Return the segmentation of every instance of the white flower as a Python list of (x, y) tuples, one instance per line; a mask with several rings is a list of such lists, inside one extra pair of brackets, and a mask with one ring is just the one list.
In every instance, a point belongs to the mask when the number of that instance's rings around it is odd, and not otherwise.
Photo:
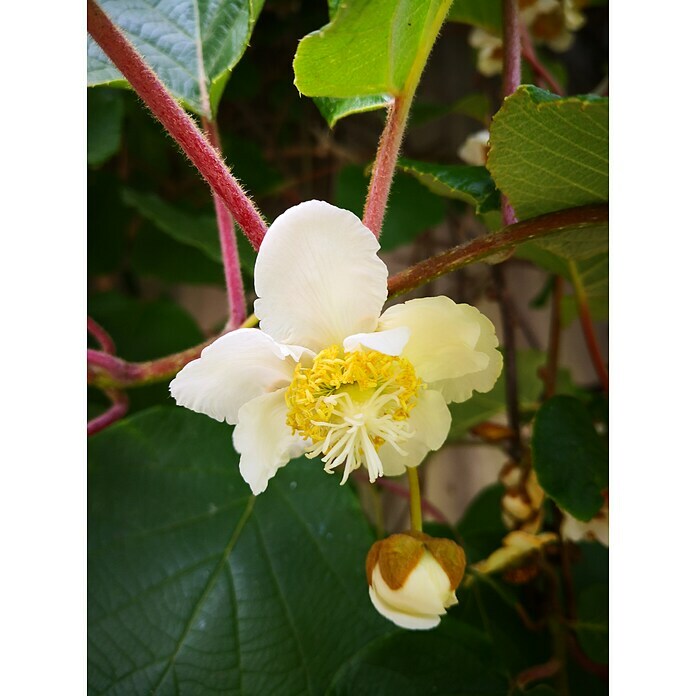
[(178, 404), (236, 426), (232, 441), (240, 454), (240, 473), (256, 495), (264, 491), (277, 470), (299, 454), (321, 458), (326, 472), (344, 466), (343, 484), (351, 472), (364, 464), (372, 481), (383, 475), (398, 475), (421, 462), (428, 452), (442, 447), (452, 422), (446, 403), (465, 401), (474, 391), (489, 392), (501, 372), (502, 359), (492, 323), (475, 308), (441, 297), (412, 300), (380, 312), (387, 297), (387, 268), (377, 255), (379, 242), (354, 214), (320, 201), (308, 201), (288, 210), (271, 225), (262, 243), (255, 268), (256, 310), (261, 329), (238, 329), (221, 337), (203, 351), (200, 358), (186, 365), (169, 386)]
[(503, 43), (501, 38), (493, 35), (478, 27), (472, 30), (469, 39), (470, 45), (478, 50), (477, 59), (477, 70), (486, 77), (490, 77), (501, 72), (503, 65)]
[(482, 166), (486, 164), (488, 148), (488, 143), (490, 135), (488, 130), (485, 129), (468, 136), (463, 144), (458, 151), (458, 156), (469, 165)]
[(463, 577), (465, 566), (464, 550), (451, 540), (433, 538), (419, 532), (396, 534), (374, 544), (367, 557), (366, 570), (371, 601), (378, 612), (398, 626), (409, 629), (429, 629), (437, 626), (448, 608), (458, 603), (455, 592)]

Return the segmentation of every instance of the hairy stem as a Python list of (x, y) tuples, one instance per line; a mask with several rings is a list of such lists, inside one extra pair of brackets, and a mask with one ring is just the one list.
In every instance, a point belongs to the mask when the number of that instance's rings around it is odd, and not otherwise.
[(407, 472), (409, 484), (410, 504), (410, 513), (411, 529), (414, 531), (422, 532), (422, 517), (421, 502), (420, 487), (417, 467), (407, 467)]
[(381, 136), (368, 190), (363, 216), (363, 223), (379, 238), (394, 174), (396, 164), (414, 95), (434, 43), (453, 1), (449, 0), (439, 6), (432, 22), (428, 23), (427, 33), (422, 37), (402, 91), (397, 95), (389, 108), (384, 129)]
[(214, 191), (223, 201), (236, 221), (247, 236), (255, 249), (259, 248), (266, 231), (266, 224), (252, 202), (246, 195), (221, 158), (202, 133), (193, 120), (173, 98), (153, 71), (119, 29), (111, 21), (94, 0), (87, 0), (87, 23), (88, 31), (124, 76), (155, 117), (179, 145)]
[(379, 238), (386, 209), (388, 197), (393, 179), (396, 163), (407, 121), (409, 110), (413, 95), (409, 98), (397, 97), (389, 108), (386, 121), (385, 127), (381, 136), (376, 158), (372, 171), (363, 217), (363, 223)]
[(590, 311), (585, 287), (575, 262), (571, 260), (569, 264), (571, 279), (573, 285), (579, 317), (589, 354), (599, 380), (605, 393), (608, 394), (609, 390), (609, 378), (601, 353)]
[(115, 345), (113, 340), (106, 330), (98, 324), (95, 320), (88, 316), (87, 319), (87, 330), (99, 344), (102, 351), (109, 354), (115, 354)]
[[(230, 328), (237, 328), (244, 320), (246, 316), (245, 295), (234, 225), (232, 218), (222, 199), (213, 191), (213, 196), (224, 267), (230, 320)], [(217, 123), (213, 120), (202, 118), (204, 130), (211, 145), (222, 155), (222, 151)]]
[(108, 389), (104, 391), (113, 404), (103, 413), (89, 421), (87, 425), (87, 435), (89, 436), (97, 433), (125, 416), (128, 410), (129, 402), (127, 395), (120, 390)]

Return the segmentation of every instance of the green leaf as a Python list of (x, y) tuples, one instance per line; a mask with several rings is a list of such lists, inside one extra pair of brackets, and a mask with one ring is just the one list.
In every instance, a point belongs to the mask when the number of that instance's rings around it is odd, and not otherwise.
[[(145, 218), (151, 222), (160, 230), (180, 243), (197, 248), (212, 260), (221, 263), (222, 258), (216, 219), (214, 215), (189, 213), (165, 201), (155, 194), (138, 192), (126, 188), (123, 192), (123, 201), (135, 209)], [(238, 233), (237, 240), (241, 266), (252, 277), (256, 254), (244, 236)]]
[(487, 557), (494, 551), (501, 546), (502, 539), (509, 531), (505, 526), (502, 519), (501, 501), (505, 490), (504, 486), (498, 482), (481, 490), (468, 506), (457, 528), (463, 540), (468, 566)]
[(420, 125), (450, 114), (458, 114), (467, 116), (480, 122), (484, 125), (488, 124), (490, 109), (490, 101), (487, 95), (480, 93), (471, 93), (451, 104), (438, 104), (416, 101), (412, 108), (410, 123), (411, 127)]
[(315, 97), (362, 97), (372, 95), (400, 95), (407, 89), (414, 87), (447, 13), (451, 0), (355, 0), (340, 4), (332, 21), (323, 28), (301, 39), (293, 64), (295, 72), (295, 84), (302, 94)]
[(115, 174), (107, 168), (99, 169), (88, 169), (88, 184), (87, 227), (88, 231), (87, 250), (88, 257), (87, 262), (90, 275), (96, 275), (114, 273), (121, 267), (126, 249), (126, 233), (130, 212), (124, 205), (119, 194), (120, 182)]
[(555, 396), (543, 404), (536, 415), (532, 440), (532, 457), (539, 483), (546, 493), (561, 507), (579, 520), (588, 521), (599, 511), (604, 501), (601, 491), (608, 486), (608, 449), (597, 433), (586, 407), (577, 399), (567, 396)]
[(339, 667), (371, 641), (394, 629), (371, 607), (364, 575), (364, 558), (373, 540), (355, 497), (312, 460), (294, 460), (279, 472), (262, 495), (255, 499), (241, 478), (228, 426), (183, 409), (160, 407), (119, 423), (90, 440), (88, 481), (89, 501), (89, 550), (88, 683), (92, 693), (166, 693), (323, 694)]
[(210, 256), (196, 248), (179, 242), (169, 235), (162, 232), (152, 223), (146, 221), (138, 229), (130, 251), (130, 264), (132, 269), (138, 276), (159, 279), (169, 283), (208, 284), (223, 286), (225, 282), (223, 267), (221, 261), (213, 261)]
[(332, 129), (339, 120), (350, 115), (372, 111), (382, 108), (386, 108), (393, 100), (391, 96), (387, 95), (370, 95), (345, 98), (317, 97), (314, 100), (321, 114), (327, 122)]
[(520, 220), (567, 208), (608, 201), (608, 99), (593, 96), (561, 98), (529, 85), (523, 85), (513, 94), (505, 99), (503, 105), (493, 119), (490, 130), (490, 147), (487, 165), (500, 191), (508, 197)]
[(87, 160), (89, 165), (94, 166), (101, 165), (117, 153), (120, 148), (124, 110), (123, 95), (116, 90), (109, 89), (95, 90), (90, 89), (87, 93)]
[(484, 213), (498, 208), (500, 204), (499, 194), (487, 169), (482, 166), (452, 165), (443, 165), (400, 158), (397, 163), (401, 169), (413, 176), (430, 190), (437, 195), (460, 200), (475, 206), (477, 213)]
[(502, 676), (490, 643), (481, 632), (446, 617), (437, 628), (426, 632), (401, 632), (370, 644), (343, 667), (334, 679), (326, 696), (352, 696), (356, 694), (369, 694), (373, 696), (420, 696), (424, 694), (491, 695), (504, 696), (508, 692), (506, 679)]
[[(187, 108), (200, 115), (211, 118), (215, 115), (221, 94), (230, 72), (241, 58), (249, 43), (252, 31), (264, 0), (169, 0), (153, 3), (149, 0), (135, 0), (126, 4), (119, 0), (101, 0), (100, 6), (113, 22), (119, 27), (172, 94)], [(125, 85), (125, 79), (90, 36), (88, 42), (88, 84), (92, 86), (102, 84)]]
[(586, 588), (578, 594), (577, 605), (577, 620), (574, 624), (580, 645), (584, 651), (593, 661), (603, 664), (609, 664), (609, 588), (607, 584), (597, 584)]
[[(431, 193), (409, 176), (397, 173), (394, 178), (380, 241), (383, 250), (390, 250), (411, 242), (422, 233), (440, 224), (444, 220), (445, 205), (441, 198)], [(369, 179), (365, 175), (362, 167), (351, 165), (340, 170), (336, 183), (335, 200), (337, 206), (350, 210), (361, 218)]]
[(498, 35), (502, 34), (502, 7), (501, 3), (494, 0), (455, 0), (447, 20), (451, 21), (465, 23), (480, 27), (493, 34)]

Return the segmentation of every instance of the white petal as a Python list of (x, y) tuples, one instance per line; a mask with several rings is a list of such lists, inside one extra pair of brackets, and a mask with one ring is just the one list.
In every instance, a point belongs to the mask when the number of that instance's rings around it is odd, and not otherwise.
[(433, 628), (439, 624), (441, 620), (439, 615), (415, 615), (400, 611), (391, 606), (382, 600), (377, 594), (371, 585), (369, 591), (370, 598), (374, 606), (378, 612), (398, 626), (404, 628), (414, 630), (425, 630)]
[(410, 415), (409, 422), (410, 428), (415, 433), (413, 437), (399, 444), (400, 448), (406, 451), (406, 455), (400, 454), (388, 441), (379, 449), (378, 453), (383, 466), (384, 474), (388, 476), (397, 476), (403, 474), (407, 467), (413, 467), (419, 465), (430, 451), (438, 450), (444, 443), (451, 425), (451, 414), (441, 393), (435, 390), (424, 390), (418, 396), (418, 400)]
[(240, 329), (224, 335), (203, 350), (200, 358), (188, 363), (177, 375), (170, 385), (170, 391), (177, 404), (207, 415), (219, 421), (226, 421), (230, 424), (237, 423), (239, 408), (248, 401), (266, 393), (288, 385), (292, 379), (295, 362), (305, 349), (294, 346), (282, 346), (258, 329)]
[(266, 490), (269, 480), (276, 474), (277, 470), (305, 451), (305, 442), (298, 436), (292, 434), (292, 429), (286, 424), (287, 410), (285, 402), (285, 388), (275, 392), (257, 397), (243, 406), (239, 412), (239, 422), (233, 433), (233, 441), (235, 448), (240, 454), (240, 471), (243, 478), (249, 485), (255, 496)]
[(386, 330), (406, 325), (411, 329), (411, 337), (401, 355), (413, 363), (417, 373), (431, 388), (441, 390), (447, 401), (461, 402), (471, 397), (473, 390), (486, 393), (493, 387), (502, 369), (502, 356), (496, 349), (498, 342), (493, 325), (477, 308), (464, 304), (456, 304), (446, 296), (414, 300), (391, 307), (380, 317), (379, 330)]
[(379, 245), (371, 231), (352, 213), (321, 201), (308, 201), (287, 210), (271, 225), (260, 247), (255, 270), (255, 287), (258, 298), (254, 310), (260, 321), (260, 327), (281, 343), (299, 344), (317, 351), (334, 344), (341, 344), (346, 337), (356, 333), (375, 331), (378, 317), (387, 295), (387, 267), (377, 256)]
[(410, 336), (410, 331), (406, 326), (378, 332), (357, 334), (347, 337), (343, 342), (343, 347), (346, 352), (350, 352), (358, 350), (362, 348), (370, 350), (378, 351), (386, 355), (395, 356), (401, 355), (404, 347), (408, 341)]

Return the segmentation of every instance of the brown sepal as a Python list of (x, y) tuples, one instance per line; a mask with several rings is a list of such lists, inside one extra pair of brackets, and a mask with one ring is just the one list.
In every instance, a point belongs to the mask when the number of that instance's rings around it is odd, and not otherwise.
[(430, 538), (426, 543), (426, 547), (443, 569), (447, 575), (450, 581), (451, 589), (454, 590), (458, 587), (462, 580), (464, 575), (466, 564), (466, 558), (464, 550), (452, 540), (443, 538)]

